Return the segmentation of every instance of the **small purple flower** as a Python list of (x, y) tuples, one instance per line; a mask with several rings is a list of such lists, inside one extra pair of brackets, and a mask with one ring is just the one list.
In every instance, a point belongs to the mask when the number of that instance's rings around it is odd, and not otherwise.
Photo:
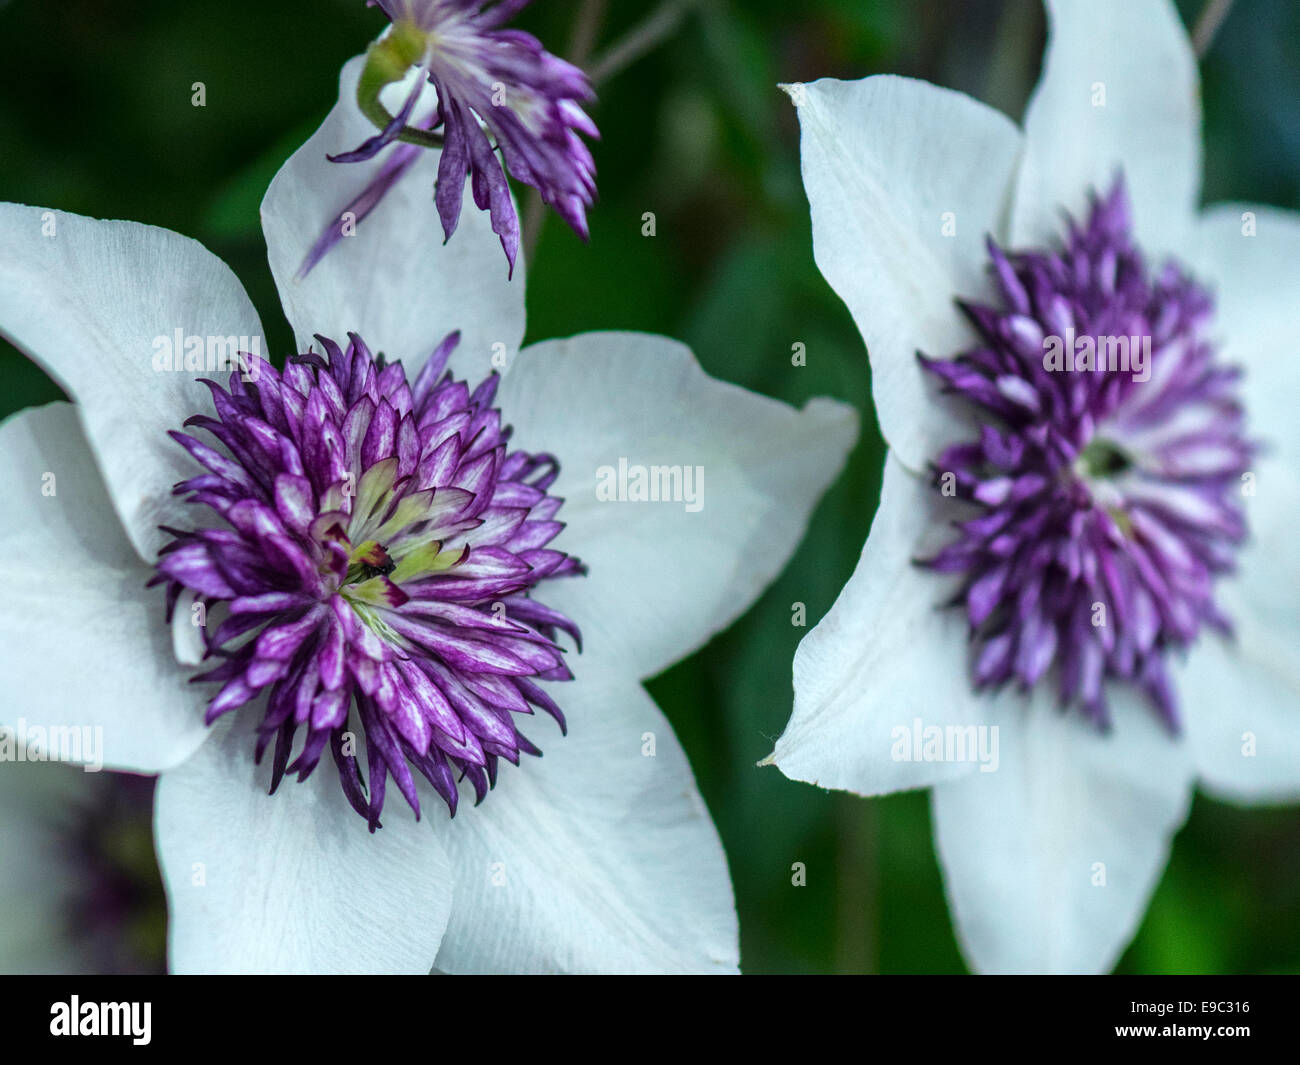
[(1230, 570), (1246, 532), (1239, 491), (1253, 454), (1236, 391), (1239, 371), (1218, 364), (1207, 332), (1213, 316), (1211, 296), (1171, 261), (1153, 276), (1130, 237), (1131, 213), (1122, 177), (1105, 199), (1093, 199), (1087, 225), (1070, 224), (1063, 248), (1006, 254), (990, 239), (992, 271), (1003, 308), (961, 303), (980, 339), (978, 346), (949, 360), (920, 359), (925, 368), (987, 416), (977, 441), (949, 446), (935, 462), (936, 482), (981, 512), (958, 523), (959, 537), (924, 564), (964, 578), (960, 593), (976, 648), (972, 668), (976, 688), (996, 688), (1013, 681), (1027, 691), (1055, 667), (1061, 703), (1078, 703), (1098, 726), (1110, 725), (1103, 680), (1110, 677), (1140, 685), (1171, 729), (1179, 729), (1176, 697), (1164, 663), (1167, 652), (1191, 645), (1202, 625), (1231, 631), (1213, 596), (1215, 577)]
[[(129, 774), (105, 774), (100, 778), (67, 781), (67, 787), (85, 791), (72, 801), (45, 812), (53, 823), (45, 826), (63, 846), (60, 872), (73, 891), (66, 914), (65, 935), (90, 971), (151, 974), (164, 972), (165, 900), (153, 852), (151, 830), (155, 778)], [(51, 772), (66, 773), (62, 768), (41, 766)]]
[(160, 973), (164, 970), (166, 902), (152, 843), (152, 820), (155, 783), (153, 777), (105, 772), (84, 772), (79, 768), (50, 763), (29, 747), (22, 761), (6, 760), (0, 772), (0, 869), (4, 870), (4, 907), (0, 909), (0, 974)]
[[(598, 139), (598, 130), (581, 106), (596, 98), (584, 71), (546, 51), (533, 35), (501, 27), (530, 0), (369, 0), (392, 20), (392, 30), (372, 45), (356, 91), (359, 107), (380, 130), (355, 149), (329, 158), (342, 163), (364, 162), (395, 142), (403, 142), (347, 209), (359, 222), (402, 175), (421, 147), (441, 149), (434, 199), (448, 240), (457, 228), (467, 175), (477, 208), (488, 211), (513, 273), (519, 246), (519, 225), (505, 173), (530, 186), (585, 240), (588, 235), (586, 211), (596, 199), (595, 163), (579, 134)], [(313, 246), (299, 273), (306, 274), (340, 238), (342, 212)], [(407, 95), (395, 116), (379, 101), (382, 89), (402, 81)], [(429, 114), (415, 117), (427, 83), (436, 89), (437, 100)]]
[[(178, 484), (174, 492), (217, 512), (225, 526), (181, 532), (163, 549), (154, 581), (168, 584), (168, 620), (185, 589), (222, 617), (204, 625), (208, 656), (222, 661), (195, 680), (222, 682), (205, 715), (208, 724), (267, 692), (256, 752), (259, 761), (273, 738), (272, 793), (287, 770), (306, 780), (329, 745), (348, 802), (377, 829), (389, 773), (416, 814), (421, 812), (412, 769), (422, 774), (455, 814), (459, 779), (468, 779), (480, 802), (495, 782), (499, 759), (541, 754), (517, 729), (513, 716), (540, 708), (565, 727), (561, 711), (536, 681), (572, 679), (555, 638), (561, 629), (581, 644), (577, 626), (528, 595), (543, 580), (586, 572), (576, 559), (546, 546), (564, 527), (554, 519), (562, 501), (546, 492), (559, 473), (555, 457), (508, 449), (509, 432), (493, 402), (499, 378), (493, 373), (473, 391), (444, 370), (460, 334), (444, 339), (412, 385), (400, 362), (386, 363), (353, 334), (347, 348), (318, 336), (325, 353), (294, 356), (282, 373), (259, 361), (255, 375), (231, 374), (229, 391), (208, 380), (217, 416), (195, 415), (185, 425), (210, 432), (225, 453), (186, 433), (171, 434), (208, 472)], [(369, 786), (346, 737), (353, 705), (366, 740)], [(294, 761), (288, 760), (300, 727), (306, 736)]]

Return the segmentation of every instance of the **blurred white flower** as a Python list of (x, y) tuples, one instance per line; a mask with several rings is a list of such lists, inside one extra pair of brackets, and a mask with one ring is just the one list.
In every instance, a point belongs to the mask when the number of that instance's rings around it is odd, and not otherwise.
[[(923, 82), (887, 76), (795, 86), (817, 265), (851, 310), (869, 349), (876, 409), (889, 449), (879, 507), (858, 567), (827, 616), (801, 643), (794, 662), (795, 711), (771, 758), (791, 778), (868, 795), (929, 786), (935, 838), (958, 938), (972, 967), (989, 972), (1106, 971), (1135, 932), (1197, 782), (1208, 794), (1236, 801), (1286, 801), (1300, 796), (1300, 493), (1295, 340), (1300, 320), (1300, 217), (1271, 208), (1227, 203), (1198, 212), (1201, 158), (1198, 74), (1187, 36), (1169, 0), (1052, 1), (1045, 66), (1021, 128), (976, 100)], [(1074, 328), (1094, 341), (1128, 332), (1155, 339), (1149, 380), (1113, 369), (1052, 372), (1042, 358), (1051, 336)]]

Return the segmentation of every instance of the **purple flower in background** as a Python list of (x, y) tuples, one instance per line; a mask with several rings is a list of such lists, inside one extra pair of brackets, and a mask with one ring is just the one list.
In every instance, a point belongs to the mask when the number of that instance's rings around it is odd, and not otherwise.
[(1106, 971), (1138, 927), (1194, 788), (1237, 802), (1280, 802), (1300, 797), (1300, 541), (1293, 535), (1300, 494), (1294, 355), (1300, 291), (1300, 217), (1244, 203), (1199, 209), (1201, 157), (1198, 71), (1187, 35), (1170, 0), (1048, 0), (1049, 46), (1022, 127), (965, 95), (892, 75), (788, 87), (800, 114), (802, 167), (818, 268), (848, 305), (867, 345), (874, 403), (888, 448), (879, 506), (856, 571), (794, 656), (794, 712), (768, 760), (792, 778), (867, 795), (929, 787), (935, 842), (957, 938), (972, 969), (999, 972)]
[(1131, 215), (1122, 178), (1103, 201), (1093, 202), (1086, 225), (1071, 224), (1062, 249), (1008, 254), (989, 242), (1000, 307), (962, 304), (980, 340), (977, 346), (951, 360), (921, 360), (945, 388), (988, 414), (975, 441), (950, 445), (934, 462), (937, 487), (980, 511), (958, 523), (959, 537), (924, 563), (940, 573), (961, 575), (960, 592), (973, 641), (973, 680), (977, 690), (1014, 683), (1027, 692), (1054, 667), (1061, 704), (1078, 704), (1098, 726), (1110, 726), (1103, 680), (1123, 680), (1142, 688), (1172, 731), (1179, 729), (1176, 695), (1165, 661), (1172, 651), (1192, 645), (1203, 623), (1231, 632), (1214, 599), (1214, 578), (1231, 571), (1246, 531), (1241, 489), (1254, 452), (1243, 436), (1244, 414), (1237, 396), (1239, 371), (1218, 364), (1211, 336), (1211, 295), (1170, 262), (1153, 280), (1131, 238)]
[[(338, 163), (368, 162), (393, 143), (400, 142), (365, 186), (332, 221), (305, 257), (299, 273), (307, 274), (352, 225), (360, 222), (403, 174), (421, 148), (441, 148), (435, 188), (436, 206), (447, 240), (457, 229), (467, 175), (477, 208), (488, 211), (513, 272), (519, 248), (519, 225), (505, 173), (532, 187), (585, 240), (588, 235), (586, 213), (596, 196), (594, 159), (580, 135), (597, 138), (600, 134), (581, 106), (596, 98), (584, 71), (546, 51), (532, 34), (502, 27), (530, 0), (369, 0), (392, 20), (392, 29), (371, 46), (357, 84), (356, 103), (377, 129), (354, 149), (329, 156)], [(386, 108), (382, 95), (395, 95), (396, 114)]]
[[(268, 692), (257, 744), (258, 758), (273, 738), (272, 792), (288, 769), (306, 780), (329, 744), (348, 801), (377, 828), (389, 773), (417, 816), (421, 809), (411, 768), (424, 775), (454, 816), (460, 779), (468, 778), (480, 802), (495, 781), (500, 757), (518, 765), (520, 753), (541, 754), (518, 730), (513, 717), (540, 708), (564, 726), (563, 712), (535, 681), (573, 679), (553, 638), (560, 629), (581, 644), (576, 625), (527, 594), (543, 580), (583, 572), (577, 561), (546, 546), (564, 527), (554, 519), (562, 501), (546, 493), (560, 472), (555, 457), (508, 450), (509, 429), (493, 405), (499, 378), (491, 374), (474, 392), (443, 370), (460, 336), (453, 334), (438, 347), (412, 386), (400, 363), (387, 364), (354, 335), (345, 351), (326, 337), (317, 338), (326, 354), (292, 357), (282, 375), (267, 362), (257, 364), (254, 387), (232, 372), (229, 392), (209, 380), (218, 418), (196, 414), (186, 424), (207, 431), (225, 447), (221, 452), (189, 434), (172, 434), (208, 472), (179, 484), (175, 491), (211, 508), (225, 524), (181, 533), (162, 549), (156, 581), (168, 583), (168, 620), (186, 589), (209, 611), (221, 604), (227, 613), (218, 625), (210, 612), (203, 633), (219, 664), (196, 679), (223, 682), (205, 714), (208, 723)], [(369, 786), (344, 736), (354, 705), (367, 740)], [(307, 736), (292, 765), (288, 758), (300, 726)]]
[[(0, 664), (9, 685), (0, 728), (24, 720), (101, 738), (93, 747), (106, 768), (157, 775), (153, 832), (168, 902), (168, 965), (179, 972), (733, 971), (738, 965), (737, 921), (724, 852), (672, 727), (640, 683), (704, 644), (747, 608), (787, 561), (856, 434), (851, 407), (815, 399), (802, 411), (708, 377), (684, 345), (639, 333), (595, 333), (523, 347), (524, 278), (507, 279), (487, 214), (467, 214), (456, 239), (443, 244), (434, 212), (414, 209), (439, 167), (439, 152), (421, 150), (360, 230), (304, 278), (297, 274), (318, 219), (340, 201), (347, 168), (328, 163), (322, 145), (357, 133), (356, 61), (344, 69), (339, 106), (277, 174), (261, 206), (270, 266), (299, 352), (281, 370), (250, 356), (224, 387), (206, 385), (240, 350), (260, 355), (263, 331), (254, 307), (230, 269), (195, 242), (158, 228), (0, 203), (0, 331), (49, 370), (74, 400), (22, 411), (0, 424), (0, 488), (9, 518), (0, 529)], [(627, 464), (705, 468), (709, 490), (692, 504), (602, 500), (602, 471)], [(498, 760), (536, 752), (515, 724), (537, 708), (566, 722), (567, 735), (546, 722), (545, 754), (493, 776)], [(389, 803), (375, 832), (389, 774), (411, 806)], [(571, 680), (560, 649), (574, 650), (580, 625), (584, 646)], [(145, 585), (161, 570), (174, 604), (168, 630), (162, 589)], [(311, 771), (329, 748), (342, 773)]]
[(43, 763), (37, 750), (27, 749), (21, 762), (9, 756), (0, 772), (0, 899), (0, 974), (96, 973), (159, 973), (164, 968), (166, 906), (152, 843), (153, 779), (132, 774), (85, 772), (81, 767)]

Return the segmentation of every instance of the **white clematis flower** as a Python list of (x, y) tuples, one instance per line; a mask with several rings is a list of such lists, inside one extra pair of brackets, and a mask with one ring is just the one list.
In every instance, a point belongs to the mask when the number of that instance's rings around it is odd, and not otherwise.
[[(803, 412), (707, 377), (683, 345), (644, 334), (591, 334), (519, 348), (524, 332), (523, 277), (507, 282), (487, 217), (471, 213), (445, 248), (433, 214), (414, 202), (435, 178), (436, 152), (411, 162), (426, 179), (403, 182), (305, 280), (294, 277), (317, 227), (347, 200), (348, 172), (325, 159), (366, 132), (353, 104), (356, 61), (343, 71), (341, 104), (277, 175), (262, 205), (271, 266), (302, 353), (281, 370), (252, 359), (210, 391), (168, 357), (212, 359), (212, 337), (256, 352), (262, 326), (230, 269), (192, 240), (153, 227), (0, 204), (0, 331), (52, 373), (74, 400), (21, 412), (0, 425), (1, 569), (0, 654), (10, 686), (4, 719), (97, 734), (106, 767), (160, 776), (153, 825), (169, 903), (169, 965), (174, 972), (730, 971), (738, 966), (736, 918), (725, 857), (680, 745), (640, 682), (697, 648), (744, 611), (787, 559), (856, 434), (850, 408), (815, 400)], [(702, 467), (701, 504), (599, 500), (600, 469), (621, 465)], [(536, 706), (567, 723), (567, 736), (544, 717), (528, 726), (545, 757), (515, 728)], [(156, 568), (168, 587), (173, 626), (165, 624), (163, 594), (145, 587)], [(203, 655), (223, 685), (189, 680)], [(449, 817), (470, 785), (482, 802)], [(567, 650), (579, 626), (587, 639), (580, 655)], [(382, 807), (386, 778), (402, 793)], [(339, 769), (315, 765), (328, 746)]]
[(1199, 77), (1187, 36), (1168, 0), (1052, 1), (1045, 65), (1022, 128), (971, 98), (918, 81), (885, 76), (791, 87), (802, 127), (802, 163), (818, 266), (851, 310), (870, 352), (875, 403), (889, 451), (878, 512), (855, 574), (794, 658), (794, 713), (771, 758), (791, 778), (867, 795), (931, 787), (935, 840), (959, 941), (972, 967), (989, 972), (1106, 971), (1137, 929), (1195, 785), (1226, 800), (1277, 802), (1300, 797), (1300, 548), (1292, 532), (1300, 501), (1294, 341), (1300, 297), (1300, 217), (1276, 209), (1228, 203), (1200, 211)]

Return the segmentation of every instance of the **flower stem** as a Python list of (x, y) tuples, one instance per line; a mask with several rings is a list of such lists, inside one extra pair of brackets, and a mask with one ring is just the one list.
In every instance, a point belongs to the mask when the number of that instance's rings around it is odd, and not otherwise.
[(836, 794), (834, 808), (837, 875), (834, 962), (835, 970), (845, 975), (878, 972), (878, 871), (879, 831), (877, 806), (854, 795)]
[[(583, 0), (574, 24), (568, 52), (569, 61), (579, 67), (583, 67), (594, 46), (604, 19), (607, 0)], [(540, 194), (535, 188), (529, 191), (525, 205), (522, 229), (522, 241), (525, 263), (531, 263), (546, 216)]]
[[(585, 0), (576, 19), (569, 51), (569, 61), (580, 67), (586, 67), (591, 84), (597, 85), (628, 67), (675, 33), (698, 0), (666, 0), (650, 15), (588, 64), (587, 59), (596, 41), (606, 6), (606, 0)], [(540, 195), (534, 190), (529, 193), (524, 209), (522, 241), (525, 261), (531, 263), (546, 216)]]
[(666, 0), (654, 12), (592, 61), (588, 73), (593, 85), (597, 85), (623, 70), (651, 51), (673, 34), (696, 4), (698, 0)]
[(1196, 22), (1193, 32), (1193, 48), (1198, 59), (1205, 57), (1232, 5), (1233, 0), (1208, 0)]

